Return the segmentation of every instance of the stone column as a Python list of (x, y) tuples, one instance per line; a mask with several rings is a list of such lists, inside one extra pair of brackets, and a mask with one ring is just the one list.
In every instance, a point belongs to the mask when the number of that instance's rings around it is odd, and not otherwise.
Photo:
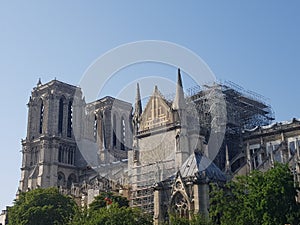
[(247, 165), (248, 163), (249, 172), (253, 171), (252, 170), (252, 165), (251, 160), (250, 149), (249, 142), (247, 142), (246, 152), (247, 158)]
[(194, 184), (193, 188), (194, 190), (194, 213), (197, 214), (202, 214), (206, 217), (208, 217), (209, 199), (209, 185), (205, 183), (201, 184)]
[(162, 202), (161, 189), (159, 188), (154, 190), (154, 225), (159, 225), (163, 220), (162, 209), (161, 204), (162, 206)]

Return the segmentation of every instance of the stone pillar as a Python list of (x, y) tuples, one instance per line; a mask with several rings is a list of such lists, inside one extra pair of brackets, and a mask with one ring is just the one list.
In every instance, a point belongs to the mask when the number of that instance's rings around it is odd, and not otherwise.
[(296, 147), (296, 151), (297, 159), (300, 160), (300, 153), (298, 141), (298, 139), (297, 137), (295, 142), (297, 143), (295, 143)]
[(175, 144), (175, 165), (177, 170), (180, 168), (187, 159), (189, 156), (189, 145), (188, 138), (186, 132), (186, 128), (182, 128), (177, 131), (177, 132)]
[(162, 206), (162, 202), (161, 189), (155, 189), (154, 192), (154, 225), (159, 225), (163, 220), (162, 209), (161, 204)]
[(253, 171), (252, 170), (252, 165), (251, 160), (250, 149), (249, 142), (247, 142), (246, 152), (247, 158), (247, 165), (248, 163), (249, 172)]
[(19, 190), (21, 190), (23, 192), (27, 191), (29, 175), (30, 175), (29, 171), (30, 165), (30, 158), (31, 156), (29, 151), (30, 147), (25, 141), (22, 141), (22, 151), (23, 157), (22, 162), (21, 173), (21, 177), (19, 185)]
[(205, 183), (201, 184), (194, 184), (193, 188), (194, 190), (194, 213), (197, 214), (202, 214), (206, 217), (208, 217), (209, 201), (209, 185)]
[(200, 212), (200, 197), (199, 188), (199, 184), (194, 184), (193, 188), (194, 194), (194, 214), (199, 214)]
[[(77, 141), (81, 140), (83, 133), (82, 135), (83, 127), (83, 122), (82, 113), (84, 102), (81, 98), (81, 94), (76, 92), (77, 96), (74, 96), (73, 105), (73, 133), (74, 135), (77, 139)], [(59, 105), (59, 99), (57, 104), (56, 102), (57, 105)], [(57, 110), (58, 112), (58, 108), (57, 106)], [(58, 125), (58, 120), (57, 123)]]
[(274, 159), (273, 146), (271, 142), (270, 144), (270, 150), (271, 148), (270, 157), (270, 165), (273, 169), (274, 165)]
[(32, 124), (33, 122), (32, 118), (33, 116), (33, 108), (32, 110), (33, 106), (32, 99), (31, 96), (27, 105), (28, 107), (28, 117), (27, 122), (28, 120), (27, 125), (27, 134), (26, 138), (27, 140), (31, 140), (31, 138), (34, 134), (33, 126), (34, 127)]

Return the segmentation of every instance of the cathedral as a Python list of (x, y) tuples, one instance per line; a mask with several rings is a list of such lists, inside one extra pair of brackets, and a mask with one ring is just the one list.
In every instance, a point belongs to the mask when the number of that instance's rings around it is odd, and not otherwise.
[(132, 207), (139, 207), (153, 215), (155, 225), (167, 220), (170, 212), (186, 218), (191, 218), (193, 214), (208, 215), (209, 205), (209, 183), (223, 184), (234, 176), (240, 174), (247, 174), (255, 169), (267, 170), (277, 161), (290, 164), (296, 181), (300, 181), (300, 121), (296, 119), (286, 122), (272, 124), (274, 117), (271, 107), (259, 96), (243, 89), (232, 82), (220, 83), (190, 89), (188, 94), (184, 93), (180, 70), (178, 69), (176, 91), (174, 99), (166, 99), (159, 90), (159, 86), (155, 86), (152, 94), (145, 106), (142, 106), (140, 87), (137, 83), (136, 96), (134, 104), (108, 96), (104, 97), (93, 102), (87, 103), (80, 88), (57, 80), (42, 84), (40, 80), (33, 89), (28, 104), (27, 136), (22, 141), (22, 157), (21, 176), (18, 193), (38, 188), (58, 187), (61, 192), (73, 196), (79, 205), (86, 206), (101, 192), (112, 191), (128, 198)]

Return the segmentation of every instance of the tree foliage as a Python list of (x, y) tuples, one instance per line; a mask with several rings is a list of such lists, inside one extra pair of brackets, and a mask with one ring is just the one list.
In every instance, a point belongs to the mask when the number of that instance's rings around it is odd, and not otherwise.
[(248, 176), (243, 176), (237, 177), (236, 181), (232, 181), (227, 184), (224, 189), (220, 189), (214, 186), (211, 194), (210, 215), (212, 219), (215, 223), (224, 225), (235, 224), (243, 225), (250, 224), (275, 225), (284, 224), (299, 224), (300, 207), (295, 198), (297, 194), (297, 189), (294, 183), (293, 177), (287, 165), (283, 164), (276, 164), (274, 168), (269, 170), (266, 172), (254, 171)]
[(89, 205), (89, 209), (90, 211), (94, 211), (107, 206), (109, 204), (114, 203), (118, 204), (119, 207), (128, 207), (129, 205), (129, 201), (124, 197), (116, 195), (111, 192), (102, 192), (97, 196), (96, 196), (93, 202)]
[(91, 204), (90, 204), (88, 209), (85, 209), (76, 215), (73, 220), (72, 225), (107, 225), (105, 224), (114, 225), (152, 225), (152, 216), (144, 213), (139, 209), (135, 208), (129, 208), (129, 201), (124, 197), (115, 195), (110, 192), (104, 192), (99, 194)]
[[(185, 218), (181, 218), (175, 215), (170, 215), (170, 223), (172, 225), (213, 225), (213, 224), (208, 217), (207, 219), (204, 215), (198, 214), (200, 215), (194, 215), (191, 220)], [(165, 224), (169, 224), (169, 223), (167, 223)]]
[(63, 195), (59, 193), (58, 189), (54, 188), (50, 188), (46, 189), (37, 189), (27, 192), (20, 194), (19, 198), (15, 201), (14, 206), (9, 209), (8, 213), (9, 225), (56, 225), (65, 224), (69, 222), (72, 218), (77, 210), (77, 206), (75, 202), (70, 197)]
[(117, 203), (113, 203), (106, 207), (102, 207), (96, 210), (92, 210), (88, 209), (86, 212), (82, 212), (80, 216), (76, 217), (71, 224), (74, 225), (151, 225), (153, 224), (151, 216), (142, 212), (140, 209), (127, 207), (120, 207)]

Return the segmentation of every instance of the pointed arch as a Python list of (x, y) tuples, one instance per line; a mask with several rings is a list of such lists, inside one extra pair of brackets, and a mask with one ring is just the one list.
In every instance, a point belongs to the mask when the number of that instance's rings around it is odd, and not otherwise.
[(42, 134), (43, 130), (44, 116), (44, 111), (45, 109), (43, 100), (41, 98), (40, 102), (41, 100), (40, 109), (40, 113), (39, 128), (39, 133)]
[(126, 122), (123, 114), (121, 117), (120, 124), (121, 122), (120, 127), (120, 136), (121, 150), (125, 150), (126, 142), (126, 131), (127, 133), (126, 126)]
[(180, 137), (179, 133), (177, 133), (175, 139), (176, 146), (175, 147), (176, 152), (180, 152)]
[(98, 131), (98, 120), (97, 115), (94, 116), (93, 129), (93, 136), (95, 141), (97, 141)]
[(60, 135), (63, 131), (63, 119), (64, 115), (63, 117), (64, 111), (64, 97), (61, 97), (59, 101), (58, 114), (58, 132)]
[(68, 104), (68, 113), (67, 128), (67, 137), (72, 137), (72, 130), (73, 114), (73, 109), (72, 100), (70, 100)]
[(112, 140), (112, 144), (113, 148), (117, 147), (117, 134), (116, 136), (117, 122), (116, 123), (117, 119), (116, 113), (113, 113), (113, 124), (112, 122), (113, 126)]
[(71, 188), (72, 184), (72, 183), (76, 183), (77, 182), (76, 175), (72, 173), (68, 176), (67, 184), (67, 188)]
[(61, 146), (59, 146), (58, 157), (58, 162), (63, 163), (63, 160), (64, 154), (63, 150)]
[(120, 117), (117, 111), (114, 110), (111, 115), (112, 115), (112, 134), (111, 132), (112, 138), (112, 147), (115, 148), (120, 148), (119, 143), (120, 143), (119, 139), (120, 141), (120, 136), (119, 132), (120, 130), (119, 126), (120, 122), (118, 121), (120, 121)]
[(171, 209), (173, 213), (182, 218), (190, 219), (189, 218), (189, 208), (190, 208), (188, 199), (179, 191), (177, 191), (173, 196), (171, 202)]
[(65, 185), (66, 180), (65, 177), (64, 173), (60, 171), (60, 172), (57, 173), (57, 186), (60, 187), (64, 187)]

